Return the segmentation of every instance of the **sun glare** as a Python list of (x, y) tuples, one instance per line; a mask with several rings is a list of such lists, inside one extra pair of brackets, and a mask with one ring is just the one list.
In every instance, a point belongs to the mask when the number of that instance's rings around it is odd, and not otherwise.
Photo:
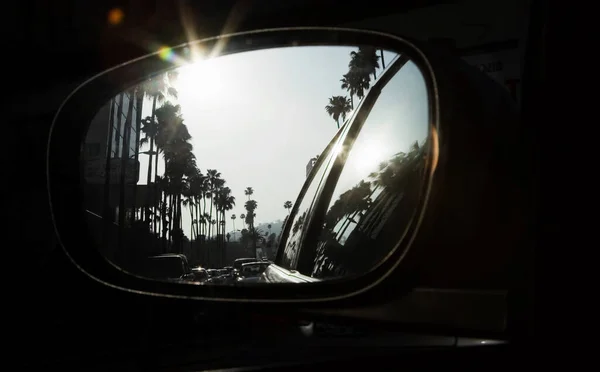
[(353, 161), (354, 166), (356, 171), (360, 173), (369, 173), (377, 170), (378, 165), (384, 160), (384, 155), (381, 143), (377, 141), (373, 141), (360, 147), (362, 148), (355, 154), (358, 158)]
[(179, 101), (182, 106), (182, 110), (193, 108), (201, 108), (204, 106), (214, 105), (223, 99), (223, 95), (225, 90), (224, 86), (225, 82), (224, 77), (217, 65), (213, 60), (209, 60), (199, 62), (179, 68), (179, 75), (175, 87), (178, 91)]

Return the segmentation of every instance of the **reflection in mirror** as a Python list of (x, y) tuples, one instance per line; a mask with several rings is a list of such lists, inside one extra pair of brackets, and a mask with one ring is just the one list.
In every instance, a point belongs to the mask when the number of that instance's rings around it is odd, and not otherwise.
[(314, 278), (331, 279), (363, 274), (371, 270), (391, 252), (402, 238), (417, 210), (417, 205), (423, 184), (428, 133), (429, 111), (425, 81), (417, 66), (408, 61), (383, 89), (373, 107), (348, 155), (325, 216), (323, 226), (314, 253), (307, 253), (310, 259), (306, 266), (299, 269)]
[[(114, 264), (137, 275), (151, 279), (193, 284), (236, 285), (261, 282), (269, 268), (296, 269), (303, 251), (304, 222), (330, 162), (318, 157), (335, 156), (341, 147), (345, 135), (338, 135), (340, 143), (327, 154), (321, 154), (336, 135), (351, 125), (354, 112), (380, 78), (399, 58), (395, 53), (370, 47), (313, 46), (259, 50), (207, 59), (154, 76), (118, 94), (101, 108), (91, 122), (83, 149), (85, 206), (90, 231), (103, 255)], [(372, 133), (390, 131), (383, 137), (400, 136), (403, 143), (386, 143), (390, 151), (406, 151), (404, 142), (422, 141), (427, 131), (427, 116), (415, 116), (427, 103), (423, 82), (421, 88), (409, 85), (414, 76), (403, 78), (392, 93), (394, 121), (386, 121), (388, 127), (373, 125)], [(354, 227), (343, 222), (355, 212), (336, 216), (332, 233), (347, 237), (338, 241), (347, 242)], [(338, 188), (343, 188), (342, 181), (356, 184), (360, 179), (342, 174)], [(309, 176), (313, 179), (301, 201), (296, 199)], [(356, 272), (360, 269), (344, 263), (346, 272)], [(306, 272), (308, 276), (327, 278), (331, 276)], [(284, 225), (290, 224), (289, 237), (284, 236)], [(352, 149), (344, 173), (351, 167)], [(371, 201), (376, 201), (381, 190), (370, 196)], [(320, 247), (321, 256), (333, 248)], [(380, 137), (370, 135), (370, 145)], [(392, 183), (399, 176), (392, 171)], [(377, 112), (377, 103), (368, 120)]]

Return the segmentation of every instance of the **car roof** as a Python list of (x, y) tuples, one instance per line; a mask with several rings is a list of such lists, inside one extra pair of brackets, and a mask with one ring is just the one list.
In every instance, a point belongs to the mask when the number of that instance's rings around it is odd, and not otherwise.
[(245, 263), (241, 266), (244, 267), (259, 265), (263, 265), (270, 264), (270, 262), (262, 261), (255, 261), (257, 262), (253, 262)]

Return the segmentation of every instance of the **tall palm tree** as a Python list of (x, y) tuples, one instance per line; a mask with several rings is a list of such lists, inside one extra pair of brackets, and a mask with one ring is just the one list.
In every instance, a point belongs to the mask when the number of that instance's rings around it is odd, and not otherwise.
[(249, 230), (252, 235), (253, 239), (253, 248), (256, 256), (257, 244), (257, 237), (256, 230), (254, 226), (255, 211), (257, 208), (257, 202), (254, 200), (247, 200), (244, 205), (247, 212), (245, 220), (249, 227)]
[(218, 207), (217, 214), (219, 222), (219, 226), (221, 229), (217, 235), (221, 234), (222, 239), (225, 235), (226, 223), (225, 213), (233, 208), (235, 204), (235, 198), (231, 194), (231, 189), (228, 187), (222, 187), (215, 193), (215, 202)]
[(365, 93), (370, 87), (370, 77), (365, 75), (359, 71), (355, 70), (351, 70), (344, 75), (340, 81), (342, 81), (341, 88), (346, 90), (350, 93), (351, 108), (354, 109), (353, 96), (355, 95), (359, 98), (359, 102), (365, 95)]
[[(163, 153), (164, 163), (164, 176), (169, 182), (169, 188), (168, 192), (170, 201), (169, 214), (169, 242), (174, 236), (178, 241), (173, 241), (175, 249), (182, 250), (181, 243), (182, 234), (180, 230), (181, 220), (181, 197), (185, 187), (189, 186), (189, 179), (192, 179), (197, 173), (197, 168), (194, 154), (192, 153), (193, 147), (190, 141), (192, 137), (183, 121), (180, 111), (180, 107), (168, 102), (155, 111), (157, 126), (157, 131), (155, 141), (157, 150)], [(163, 214), (163, 223), (166, 217)]]
[(190, 215), (190, 247), (193, 248), (192, 241), (197, 239), (197, 233), (195, 233), (194, 228), (195, 221), (194, 216), (195, 199), (194, 198), (189, 187), (188, 186), (184, 192), (184, 198), (182, 202), (183, 206), (187, 207)]
[(257, 202), (254, 200), (248, 200), (245, 204), (245, 208), (247, 212), (245, 219), (246, 223), (249, 225), (249, 229), (252, 229), (254, 226), (254, 221), (255, 213), (254, 213), (257, 208)]
[(121, 146), (121, 152), (120, 156), (121, 160), (120, 184), (119, 201), (119, 220), (118, 224), (119, 238), (118, 242), (119, 252), (124, 253), (124, 231), (126, 220), (126, 213), (127, 209), (125, 197), (126, 189), (126, 175), (129, 164), (129, 158), (130, 138), (133, 115), (134, 99), (135, 90), (131, 89), (125, 94), (128, 98), (127, 113), (125, 122), (123, 126), (123, 138)]
[(338, 130), (340, 126), (339, 123), (339, 118), (341, 117), (343, 122), (346, 118), (346, 114), (352, 110), (351, 100), (346, 97), (342, 96), (333, 96), (329, 98), (329, 104), (325, 108), (326, 111), (336, 122)]
[(358, 48), (358, 51), (353, 51), (350, 53), (351, 59), (348, 66), (350, 71), (354, 71), (370, 80), (371, 73), (374, 77), (374, 81), (376, 78), (376, 69), (380, 67), (379, 64), (379, 57), (376, 48), (369, 46), (362, 46)]
[(235, 214), (232, 214), (230, 218), (232, 219), (232, 222), (234, 234), (233, 239), (234, 237), (234, 242), (236, 239), (236, 231), (235, 222), (236, 218), (237, 218)]
[[(207, 169), (207, 184), (208, 188), (206, 196), (211, 199), (209, 211), (209, 221), (212, 221), (212, 215), (214, 203), (214, 197), (219, 187), (224, 183), (221, 177), (221, 173), (214, 169)], [(212, 233), (212, 227), (209, 234), (210, 236)]]
[(252, 187), (247, 187), (244, 192), (247, 197), (248, 195), (248, 199), (249, 201), (252, 194), (253, 196), (254, 191)]
[[(139, 146), (141, 139), (142, 117), (142, 113), (144, 97), (143, 89), (138, 85), (135, 90), (135, 105), (136, 109), (135, 122), (135, 128), (136, 136), (135, 141), (136, 147), (135, 145), (134, 161), (136, 165), (139, 164)], [(133, 185), (133, 194), (132, 198), (134, 202), (134, 209), (137, 203), (137, 195), (138, 187), (137, 182)], [(136, 219), (135, 212), (132, 217), (132, 222)], [(135, 175), (136, 179), (138, 178), (139, 171), (138, 169), (138, 174)], [(142, 214), (143, 209), (140, 209), (140, 214)], [(140, 220), (144, 217), (140, 216)]]
[(192, 211), (192, 220), (196, 220), (195, 224), (196, 228), (195, 233), (196, 239), (198, 239), (200, 232), (199, 219), (200, 221), (200, 211), (201, 209), (200, 204), (202, 192), (202, 185), (204, 177), (200, 170), (196, 169), (193, 176), (189, 180), (189, 195), (191, 199)]
[(293, 205), (291, 201), (286, 201), (283, 206), (288, 212), (288, 216), (291, 212), (291, 209)]
[(246, 216), (245, 214), (241, 214), (240, 217), (241, 220), (244, 225), (246, 224)]
[[(147, 186), (152, 182), (153, 156), (158, 154), (154, 152), (154, 144), (156, 137), (157, 131), (155, 119), (155, 115), (158, 103), (163, 103), (168, 95), (177, 99), (177, 92), (175, 88), (171, 87), (168, 81), (169, 77), (175, 77), (176, 72), (172, 72), (165, 74), (161, 74), (151, 77), (139, 86), (139, 95), (152, 99), (152, 105), (151, 116), (147, 118), (145, 125), (142, 130), (146, 136), (147, 140), (140, 142), (140, 145), (149, 142), (151, 146), (147, 152), (148, 159)], [(146, 209), (146, 218), (150, 219), (150, 210), (148, 206)], [(148, 192), (147, 199), (147, 205), (152, 201), (151, 196)], [(156, 171), (154, 172), (156, 183)]]

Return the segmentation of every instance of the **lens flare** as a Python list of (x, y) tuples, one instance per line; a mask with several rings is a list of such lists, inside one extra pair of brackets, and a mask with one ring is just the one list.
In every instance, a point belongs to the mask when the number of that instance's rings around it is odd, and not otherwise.
[(116, 25), (121, 24), (124, 18), (124, 12), (119, 8), (112, 8), (108, 13), (108, 23), (112, 25)]
[(174, 54), (171, 48), (167, 47), (161, 47), (158, 52), (160, 58), (166, 61), (173, 61), (174, 58)]

